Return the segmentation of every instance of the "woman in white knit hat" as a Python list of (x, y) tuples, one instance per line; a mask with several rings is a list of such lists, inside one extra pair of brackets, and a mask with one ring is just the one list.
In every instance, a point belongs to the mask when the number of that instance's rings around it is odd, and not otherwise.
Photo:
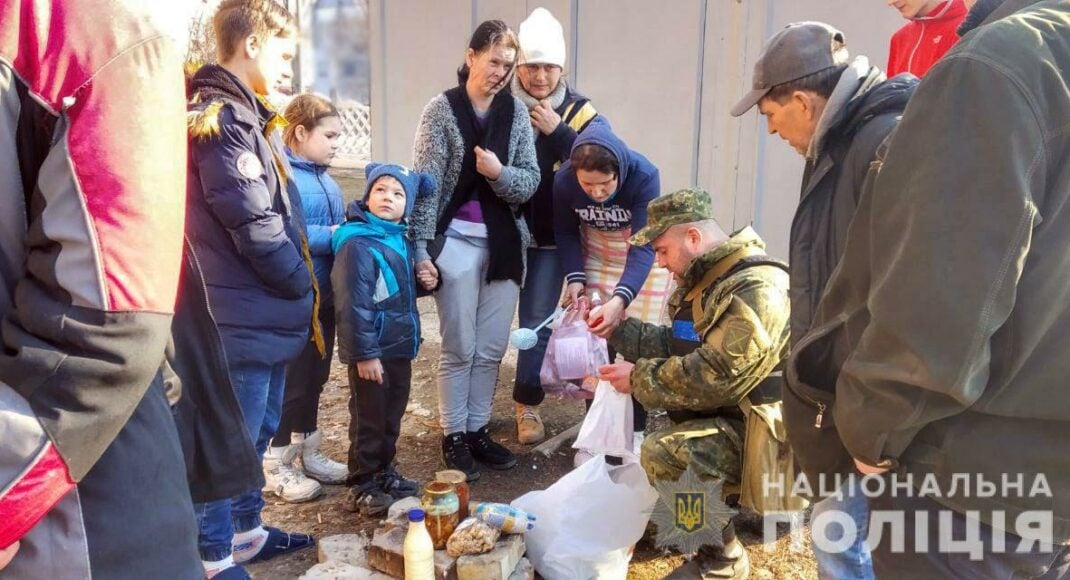
[[(527, 106), (535, 136), (536, 153), (541, 176), (540, 184), (531, 200), (522, 207), (523, 214), (535, 241), (527, 251), (528, 276), (519, 301), (519, 325), (531, 329), (554, 312), (563, 284), (564, 274), (557, 254), (553, 228), (553, 184), (555, 170), (568, 158), (576, 136), (598, 115), (589, 100), (569, 88), (564, 77), (566, 50), (562, 26), (545, 8), (536, 8), (519, 27), (520, 50), (517, 73), (512, 82), (512, 93)], [(543, 328), (536, 346), (519, 354), (513, 392), (519, 443), (534, 444), (544, 439), (546, 433), (537, 407), (545, 398), (539, 375), (550, 331)]]

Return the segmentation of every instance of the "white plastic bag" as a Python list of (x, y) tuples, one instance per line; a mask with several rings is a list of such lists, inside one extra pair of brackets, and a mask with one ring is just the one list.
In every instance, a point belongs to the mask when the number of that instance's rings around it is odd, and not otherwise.
[(572, 448), (586, 451), (593, 455), (602, 454), (621, 456), (627, 461), (637, 461), (633, 451), (633, 431), (634, 427), (633, 402), (630, 395), (617, 392), (609, 382), (600, 379), (596, 388), (593, 402), (585, 417)]
[(540, 524), (526, 534), (527, 556), (541, 576), (550, 580), (625, 579), (633, 547), (642, 537), (658, 494), (649, 484), (644, 470), (636, 462), (611, 467), (600, 454), (567, 474), (545, 490), (530, 492), (513, 501), (513, 506), (537, 515)]

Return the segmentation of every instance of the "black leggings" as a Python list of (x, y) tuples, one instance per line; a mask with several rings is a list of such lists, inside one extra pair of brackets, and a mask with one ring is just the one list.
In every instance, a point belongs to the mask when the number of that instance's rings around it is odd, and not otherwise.
[(335, 320), (333, 307), (329, 305), (320, 309), (319, 317), (326, 348), (326, 356), (322, 358), (311, 337), (303, 350), (288, 367), (280, 423), (271, 443), (273, 447), (282, 447), (291, 444), (291, 433), (310, 433), (317, 430), (319, 401), (324, 385), (329, 378), (335, 339)]

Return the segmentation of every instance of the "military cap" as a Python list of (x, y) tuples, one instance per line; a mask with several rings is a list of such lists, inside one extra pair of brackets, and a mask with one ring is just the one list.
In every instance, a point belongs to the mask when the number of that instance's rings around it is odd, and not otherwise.
[(712, 201), (709, 194), (701, 189), (688, 188), (680, 190), (654, 199), (649, 203), (647, 213), (647, 224), (630, 238), (629, 243), (638, 246), (644, 246), (651, 243), (665, 232), (670, 226), (714, 219)]

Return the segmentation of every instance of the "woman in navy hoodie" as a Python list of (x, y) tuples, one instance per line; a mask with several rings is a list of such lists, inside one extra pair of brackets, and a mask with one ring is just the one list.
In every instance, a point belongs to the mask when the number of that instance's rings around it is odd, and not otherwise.
[[(564, 303), (571, 303), (583, 295), (597, 290), (605, 304), (592, 314), (591, 331), (597, 334), (611, 331), (613, 321), (627, 315), (652, 323), (661, 323), (669, 290), (669, 278), (662, 269), (651, 273), (655, 253), (649, 246), (630, 246), (627, 241), (631, 233), (646, 225), (648, 203), (660, 194), (659, 170), (640, 153), (631, 150), (614, 134), (607, 120), (598, 116), (574, 142), (569, 159), (556, 174), (554, 182), (554, 232), (566, 277), (567, 287)], [(635, 400), (635, 446), (638, 451), (646, 424), (646, 410)]]
[(298, 358), (288, 366), (282, 413), (279, 427), (264, 458), (264, 473), (268, 488), (283, 500), (293, 502), (308, 501), (322, 492), (320, 483), (339, 484), (345, 482), (347, 466), (330, 459), (320, 451), (321, 435), (317, 428), (319, 398), (330, 371), (335, 332), (334, 302), (330, 276), (334, 259), (331, 246), (332, 233), (346, 220), (341, 189), (326, 171), (335, 154), (342, 128), (338, 111), (327, 99), (306, 93), (292, 100), (285, 112), (287, 122), (284, 137), (295, 183), (300, 194), (308, 235), (308, 242), (320, 298), (318, 316), (323, 333), (326, 355), (322, 356), (311, 338)]

